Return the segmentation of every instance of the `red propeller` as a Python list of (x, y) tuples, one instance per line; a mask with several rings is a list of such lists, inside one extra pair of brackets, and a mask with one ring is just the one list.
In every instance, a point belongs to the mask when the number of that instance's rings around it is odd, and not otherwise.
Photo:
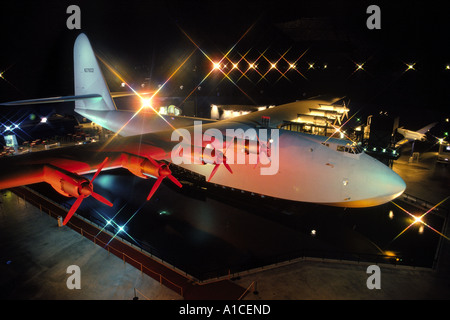
[(268, 143), (261, 142), (258, 135), (256, 135), (259, 147), (259, 150), (257, 154), (257, 161), (254, 166), (253, 169), (255, 169), (260, 162), (260, 153), (265, 153), (267, 158), (271, 156), (271, 150), (268, 144)]
[[(209, 182), (214, 175), (218, 169), (221, 163), (216, 163), (215, 166), (212, 171), (207, 181)], [(233, 173), (230, 166), (226, 163), (226, 159), (225, 155), (222, 154), (222, 159), (223, 157), (222, 163), (230, 173)], [(211, 154), (214, 158), (215, 154), (215, 148), (211, 153)]]
[(181, 188), (182, 184), (173, 176), (171, 170), (169, 169), (169, 165), (163, 162), (158, 162), (150, 157), (148, 157), (149, 161), (156, 167), (157, 167), (158, 177), (151, 190), (147, 198), (147, 200), (151, 200), (150, 199), (159, 187), (163, 179), (167, 177), (170, 180), (179, 187)]
[(84, 181), (79, 183), (78, 187), (78, 191), (79, 195), (77, 199), (70, 209), (63, 222), (63, 225), (66, 225), (69, 220), (77, 210), (84, 198), (86, 198), (91, 195), (97, 200), (111, 207), (114, 205), (102, 196), (98, 194), (93, 191), (93, 183), (96, 178), (108, 160), (108, 156), (98, 168), (96, 172), (91, 180)]

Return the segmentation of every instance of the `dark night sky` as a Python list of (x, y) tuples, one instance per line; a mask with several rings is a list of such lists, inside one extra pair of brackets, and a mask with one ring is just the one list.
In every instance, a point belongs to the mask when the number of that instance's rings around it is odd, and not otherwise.
[[(381, 108), (397, 113), (414, 110), (415, 117), (411, 118), (412, 126), (420, 126), (423, 121), (448, 115), (450, 72), (445, 66), (450, 60), (448, 37), (450, 30), (446, 8), (426, 1), (355, 1), (102, 1), (13, 1), (2, 4), (0, 24), (0, 68), (8, 82), (0, 79), (0, 101), (73, 94), (72, 65), (72, 45), (79, 32), (86, 32), (96, 52), (118, 70), (128, 82), (136, 85), (148, 76), (154, 85), (163, 82), (179, 63), (193, 51), (193, 55), (167, 85), (164, 93), (168, 95), (186, 95), (209, 72), (210, 64), (181, 31), (188, 33), (204, 52), (214, 60), (224, 55), (250, 27), (248, 32), (231, 52), (229, 58), (238, 58), (248, 51), (247, 59), (256, 59), (263, 51), (269, 59), (278, 59), (282, 53), (291, 48), (285, 58), (295, 60), (307, 49), (306, 53), (298, 62), (299, 70), (307, 79), (292, 71), (286, 79), (271, 73), (264, 80), (254, 74), (248, 77), (253, 81), (242, 79), (236, 84), (251, 97), (246, 97), (226, 79), (213, 74), (202, 83), (202, 95), (217, 97), (218, 92), (225, 103), (266, 104), (285, 103), (317, 94), (346, 95), (354, 106), (362, 109)], [(322, 19), (328, 23), (328, 31), (342, 41), (295, 41), (276, 26), (281, 23), (305, 18)], [(367, 30), (366, 25), (366, 7), (375, 3), (381, 7), (381, 30)], [(66, 9), (72, 3), (81, 7), (81, 30), (68, 30), (66, 26)], [(111, 91), (120, 91), (119, 80), (105, 72)], [(308, 61), (314, 61), (317, 65), (327, 63), (327, 70), (307, 70)], [(354, 72), (356, 62), (365, 62), (365, 71)], [(407, 63), (415, 62), (415, 70), (404, 72)], [(184, 92), (177, 91), (181, 84), (185, 87)]]

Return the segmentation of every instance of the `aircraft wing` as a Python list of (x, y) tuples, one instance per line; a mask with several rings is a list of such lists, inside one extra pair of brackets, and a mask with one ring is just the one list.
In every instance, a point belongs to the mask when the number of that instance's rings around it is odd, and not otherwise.
[(395, 144), (395, 147), (398, 147), (403, 145), (407, 143), (408, 141), (409, 143), (409, 139), (405, 138), (399, 141)]
[[(171, 174), (168, 164), (161, 160), (170, 160), (172, 145), (176, 142), (171, 142), (164, 139), (167, 135), (148, 134), (147, 137), (141, 136), (136, 136), (125, 138), (117, 137), (107, 143), (93, 143), (30, 153), (14, 156), (0, 158), (0, 189), (5, 189), (42, 182), (48, 183), (60, 194), (77, 198), (65, 219), (63, 223), (66, 224), (79, 206), (84, 198), (91, 196), (107, 205), (112, 206), (111, 202), (93, 191), (93, 182), (102, 170), (117, 168), (125, 168), (137, 176), (144, 178), (158, 178), (150, 193), (148, 199), (154, 193), (164, 178), (168, 178), (180, 187), (182, 186)], [(81, 175), (96, 172), (90, 181)]]
[(259, 111), (240, 116), (235, 117), (225, 120), (220, 121), (223, 122), (233, 121), (255, 126), (267, 126), (267, 122), (264, 121), (263, 118), (268, 121), (271, 127), (278, 127), (284, 123), (284, 121), (290, 121), (297, 118), (299, 114), (306, 114), (310, 113), (310, 109), (315, 109), (320, 105), (330, 105), (342, 99), (342, 97), (338, 98), (326, 99), (307, 99), (285, 104)]
[(419, 133), (422, 134), (428, 133), (427, 132), (437, 124), (437, 122), (433, 122), (435, 123), (432, 123), (416, 131)]

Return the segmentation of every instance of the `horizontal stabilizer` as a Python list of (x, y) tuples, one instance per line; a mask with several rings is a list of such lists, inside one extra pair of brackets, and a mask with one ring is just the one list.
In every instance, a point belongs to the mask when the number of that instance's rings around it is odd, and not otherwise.
[(5, 106), (27, 105), (40, 104), (52, 103), (67, 102), (85, 99), (93, 99), (95, 98), (100, 99), (103, 97), (99, 94), (86, 94), (86, 95), (64, 96), (57, 97), (43, 98), (37, 99), (23, 100), (0, 103), (0, 105)]

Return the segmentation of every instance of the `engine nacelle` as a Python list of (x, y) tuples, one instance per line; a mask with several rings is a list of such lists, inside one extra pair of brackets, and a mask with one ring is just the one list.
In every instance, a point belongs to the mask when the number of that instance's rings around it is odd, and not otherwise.
[(78, 198), (80, 195), (80, 186), (84, 184), (90, 185), (90, 181), (86, 178), (79, 175), (51, 165), (46, 164), (43, 171), (44, 181), (48, 183), (59, 193), (65, 196), (70, 197), (74, 197)]
[(151, 162), (149, 159), (131, 154), (127, 154), (123, 153), (121, 161), (123, 167), (127, 169), (133, 174), (141, 178), (145, 178), (146, 180), (150, 176), (155, 178), (159, 178), (159, 170), (160, 166), (156, 163)]

